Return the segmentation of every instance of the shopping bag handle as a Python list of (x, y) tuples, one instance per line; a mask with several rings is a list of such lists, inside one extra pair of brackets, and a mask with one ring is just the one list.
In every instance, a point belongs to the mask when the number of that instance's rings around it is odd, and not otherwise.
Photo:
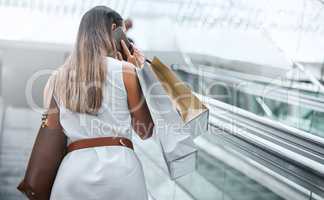
[(152, 61), (147, 58), (145, 58), (145, 61), (149, 63), (150, 64), (152, 64)]

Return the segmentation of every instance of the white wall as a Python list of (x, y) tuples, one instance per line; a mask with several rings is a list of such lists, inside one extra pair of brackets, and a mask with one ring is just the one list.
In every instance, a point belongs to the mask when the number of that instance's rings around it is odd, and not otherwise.
[(32, 42), (29, 47), (25, 46), (20, 46), (12, 45), (12, 47), (5, 47), (0, 45), (0, 48), (3, 53), (2, 58), (2, 79), (1, 81), (2, 95), (6, 104), (15, 106), (24, 107), (28, 106), (27, 101), (26, 91), (28, 82), (35, 76), (37, 80), (33, 81), (33, 87), (32, 91), (27, 91), (28, 98), (32, 97), (37, 105), (42, 105), (42, 94), (43, 88), (49, 75), (49, 71), (44, 75), (36, 75), (44, 70), (52, 70), (56, 68), (62, 64), (65, 57), (66, 51), (59, 50), (51, 48), (40, 48), (40, 46), (35, 45), (34, 46)]

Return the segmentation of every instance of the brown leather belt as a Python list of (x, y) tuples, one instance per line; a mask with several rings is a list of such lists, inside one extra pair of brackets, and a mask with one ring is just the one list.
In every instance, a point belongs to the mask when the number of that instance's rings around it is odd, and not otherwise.
[(69, 153), (76, 150), (87, 148), (99, 147), (108, 146), (123, 146), (133, 149), (133, 145), (132, 141), (126, 138), (120, 137), (97, 137), (99, 138), (94, 138), (84, 139), (73, 142), (69, 145), (68, 144), (67, 153)]

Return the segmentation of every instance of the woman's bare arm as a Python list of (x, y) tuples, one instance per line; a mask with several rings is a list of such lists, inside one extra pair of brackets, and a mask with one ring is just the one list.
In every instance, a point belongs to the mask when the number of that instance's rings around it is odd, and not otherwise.
[(135, 70), (135, 66), (129, 63), (123, 62), (123, 78), (127, 92), (128, 100), (128, 104), (132, 119), (132, 126), (135, 131), (142, 139), (146, 139), (151, 137), (153, 132), (154, 124), (150, 113), (145, 100), (143, 96), (142, 92), (137, 75)]

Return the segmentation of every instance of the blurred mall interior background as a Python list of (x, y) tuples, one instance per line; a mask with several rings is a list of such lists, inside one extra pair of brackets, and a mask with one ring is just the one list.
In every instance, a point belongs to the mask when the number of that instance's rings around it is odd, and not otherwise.
[(107, 0), (0, 0), (0, 200), (12, 200), (25, 199), (15, 188), (23, 174), (39, 124), (43, 87), (51, 71), (62, 64), (72, 48), (82, 14), (87, 10), (97, 5), (106, 5), (118, 11), (122, 16), (133, 20), (133, 27), (127, 34), (148, 57), (157, 56), (164, 62), (170, 65), (180, 78), (187, 83), (210, 108), (209, 131), (194, 141), (199, 146), (197, 169), (194, 173), (174, 181), (169, 179), (160, 157), (160, 152), (156, 144), (150, 140), (143, 142), (135, 138), (137, 152), (143, 164), (148, 189), (152, 199), (163, 200), (221, 200), (302, 199), (324, 199), (324, 0)]

